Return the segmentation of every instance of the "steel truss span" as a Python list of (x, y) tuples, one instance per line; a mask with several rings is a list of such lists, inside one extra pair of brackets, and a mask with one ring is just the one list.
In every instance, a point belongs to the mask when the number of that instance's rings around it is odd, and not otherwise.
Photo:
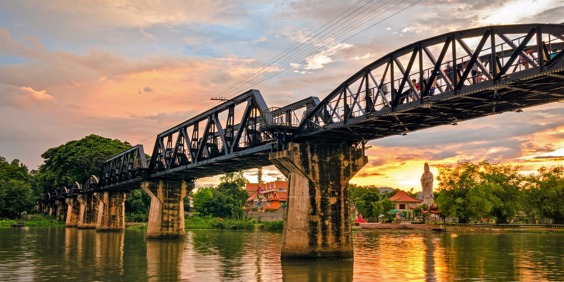
[(138, 185), (146, 176), (147, 163), (144, 151), (142, 145), (137, 145), (122, 153), (111, 158), (103, 163), (102, 168), (102, 174), (98, 183), (98, 179), (93, 179), (90, 177), (86, 184), (88, 184), (91, 188), (100, 188), (103, 190), (113, 188), (117, 190), (124, 190), (137, 189), (139, 185)]
[(93, 176), (81, 187), (76, 182), (72, 189), (62, 187), (44, 197), (50, 201), (72, 195), (102, 190), (123, 191), (139, 188), (139, 182), (151, 179), (194, 179), (272, 164), (267, 158), (270, 152), (286, 149), (289, 142), (320, 144), (335, 143), (358, 144), (366, 141), (471, 119), (511, 111), (519, 111), (523, 108), (564, 100), (564, 24), (529, 24), (524, 25), (492, 26), (448, 33), (411, 44), (388, 54), (363, 68), (341, 84), (322, 101), (315, 97), (310, 97), (280, 108), (268, 108), (259, 90), (250, 90), (159, 134), (156, 139), (150, 161), (146, 161), (142, 146), (138, 145), (106, 161), (102, 167), (102, 175), (99, 180)]
[(352, 143), (401, 134), (432, 127), (510, 111), (519, 111), (523, 108), (564, 100), (564, 24), (529, 24), (525, 25), (492, 26), (448, 33), (411, 44), (393, 52), (368, 65), (349, 78), (327, 96), (305, 119), (293, 137), (293, 142), (324, 143)]
[(165, 131), (157, 136), (147, 173), (151, 178), (184, 179), (193, 179), (262, 166), (270, 165), (268, 158), (268, 153), (282, 148), (291, 135), (297, 128), (303, 117), (298, 114), (311, 109), (317, 105), (319, 99), (310, 97), (281, 108), (269, 109), (262, 96), (258, 90), (250, 90), (178, 125)]

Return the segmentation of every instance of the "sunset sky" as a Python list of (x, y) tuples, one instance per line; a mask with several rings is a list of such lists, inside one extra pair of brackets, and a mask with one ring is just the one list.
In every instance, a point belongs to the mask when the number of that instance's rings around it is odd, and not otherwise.
[[(309, 96), (323, 98), (343, 81), (366, 65), (386, 54), (410, 43), (447, 32), (494, 24), (535, 23), (564, 23), (564, 3), (560, 0), (508, 0), (500, 1), (478, 0), (407, 0), (369, 1), (309, 0), (279, 1), (91, 0), (22, 0), (16, 1), (0, 0), (0, 155), (9, 160), (19, 159), (31, 169), (37, 168), (44, 160), (39, 156), (48, 149), (93, 134), (144, 145), (146, 152), (151, 152), (157, 134), (217, 104), (211, 97), (232, 97), (251, 88), (260, 90), (269, 107), (283, 106)], [(419, 179), (426, 161), (437, 176), (436, 165), (454, 163), (461, 160), (521, 163), (524, 173), (534, 172), (541, 165), (564, 164), (564, 103), (555, 103), (512, 113), (463, 122), (456, 126), (444, 126), (369, 142), (369, 162), (351, 182), (358, 184), (420, 190)], [(350, 27), (332, 31), (326, 24), (347, 11), (351, 14)], [(278, 174), (273, 166), (265, 169), (266, 180), (273, 180)], [(320, 40), (307, 40), (312, 34), (326, 32)], [(211, 184), (216, 179), (204, 179), (197, 182), (199, 186)], [(256, 171), (247, 172), (250, 180), (256, 180)], [(250, 76), (250, 83), (237, 83)]]

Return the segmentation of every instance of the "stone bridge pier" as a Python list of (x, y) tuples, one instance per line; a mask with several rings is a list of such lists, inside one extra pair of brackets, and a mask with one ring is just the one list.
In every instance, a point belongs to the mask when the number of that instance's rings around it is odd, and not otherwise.
[(97, 223), (98, 211), (99, 203), (97, 197), (94, 196), (94, 194), (82, 194), (77, 197), (77, 199), (80, 204), (80, 208), (78, 222), (77, 228), (81, 229), (95, 229)]
[(147, 238), (160, 238), (181, 237), (185, 235), (184, 199), (187, 195), (194, 187), (194, 182), (189, 180), (159, 180), (156, 182), (149, 181), (141, 183), (141, 188), (150, 195), (151, 199), (147, 232)]
[(68, 208), (66, 206), (66, 201), (64, 200), (59, 199), (55, 201), (55, 207), (54, 205), (55, 211), (55, 215), (57, 219), (57, 220), (61, 221), (66, 220), (65, 215), (66, 217), (66, 212)]
[(77, 198), (74, 198), (70, 197), (72, 198), (67, 198), (65, 199), (67, 206), (67, 210), (65, 226), (68, 227), (77, 227), (78, 225), (80, 213), (80, 204)]
[(287, 150), (271, 153), (269, 158), (282, 173), (286, 175), (289, 181), (288, 194), (288, 205), (284, 230), (281, 254), (282, 258), (353, 258), (353, 251), (348, 182), (367, 162), (367, 158), (364, 154), (364, 148), (362, 144), (352, 146), (347, 144), (333, 145), (318, 145), (294, 143), (289, 143)]
[(121, 231), (125, 229), (125, 207), (126, 193), (118, 191), (119, 192), (113, 192), (105, 191), (107, 192), (95, 193), (93, 196), (97, 198), (98, 204), (98, 212), (96, 224), (96, 231)]

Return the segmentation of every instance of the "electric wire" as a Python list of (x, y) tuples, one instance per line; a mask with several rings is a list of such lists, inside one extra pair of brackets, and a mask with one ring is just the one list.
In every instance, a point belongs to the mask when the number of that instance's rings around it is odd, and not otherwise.
[[(243, 89), (248, 89), (270, 79), (275, 77), (293, 67), (290, 63), (293, 61), (302, 61), (324, 48), (329, 49), (348, 40), (415, 5), (424, 0), (418, 0), (365, 28), (342, 40), (338, 40), (339, 37), (357, 29), (383, 14), (383, 11), (392, 0), (380, 6), (374, 11), (369, 9), (382, 1), (380, 0), (375, 2), (368, 1), (361, 5), (362, 1), (358, 2), (325, 24), (318, 28), (302, 41), (289, 47), (260, 67), (257, 71), (248, 74), (227, 86), (217, 93), (224, 93), (223, 97), (230, 98), (240, 93)], [(263, 77), (259, 76), (265, 73), (269, 67), (273, 66), (275, 64), (287, 66), (279, 69)], [(213, 104), (208, 102), (192, 111), (199, 112)], [(359, 12), (359, 10), (366, 7), (371, 2), (372, 2), (368, 9)], [(158, 135), (158, 134), (149, 137), (143, 141), (143, 143)], [(329, 48), (326, 47), (327, 41), (333, 41)], [(404, 0), (388, 7), (400, 5)], [(298, 50), (305, 46), (302, 50)]]

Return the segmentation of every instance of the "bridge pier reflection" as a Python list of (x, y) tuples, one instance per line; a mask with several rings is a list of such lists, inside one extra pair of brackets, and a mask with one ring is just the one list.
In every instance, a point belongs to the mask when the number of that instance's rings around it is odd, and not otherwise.
[(187, 195), (188, 191), (191, 191), (194, 187), (194, 181), (160, 180), (157, 182), (143, 182), (141, 186), (144, 191), (150, 195), (151, 199), (147, 232), (147, 238), (178, 237), (183, 237), (185, 234), (184, 199)]
[(281, 254), (282, 258), (324, 258), (333, 257), (346, 258), (353, 257), (352, 232), (349, 214), (350, 210), (348, 182), (367, 162), (362, 144), (351, 146), (346, 144), (334, 145), (320, 145), (289, 143), (287, 150), (272, 153), (269, 158), (276, 166), (289, 179), (288, 196), (288, 205)]
[(110, 192), (106, 191), (101, 193), (95, 193), (95, 197), (97, 197), (99, 203), (97, 221), (96, 227), (96, 231), (121, 231), (125, 229), (125, 202), (126, 196), (125, 192)]
[(354, 263), (352, 259), (332, 259), (328, 260), (321, 260), (304, 262), (299, 260), (282, 260), (281, 262), (283, 279), (281, 281), (353, 281), (353, 267)]
[(181, 280), (182, 259), (185, 243), (184, 239), (179, 239), (177, 240), (149, 240), (146, 242), (147, 246), (147, 271), (148, 281), (180, 281)]

